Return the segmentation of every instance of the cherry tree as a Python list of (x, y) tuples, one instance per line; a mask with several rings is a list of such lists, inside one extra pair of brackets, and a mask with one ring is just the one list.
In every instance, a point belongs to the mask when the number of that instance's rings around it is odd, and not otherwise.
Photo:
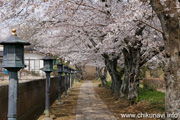
[[(59, 18), (63, 15), (65, 22), (61, 22), (58, 20), (53, 21), (45, 20), (43, 21), (45, 26), (49, 26), (54, 25), (50, 28), (44, 28), (37, 36), (41, 42), (44, 49), (40, 49), (45, 51), (48, 50), (53, 53), (56, 54), (60, 53), (62, 55), (64, 52), (67, 60), (72, 60), (74, 56), (74, 51), (79, 51), (79, 56), (84, 56), (80, 58), (88, 60), (83, 54), (83, 52), (91, 55), (102, 56), (109, 72), (112, 78), (112, 88), (115, 93), (120, 96), (127, 95), (129, 100), (135, 100), (138, 96), (138, 87), (139, 81), (140, 67), (155, 55), (160, 52), (159, 47), (161, 47), (162, 43), (157, 40), (162, 38), (158, 33), (162, 31), (158, 29), (159, 25), (159, 22), (156, 17), (151, 11), (151, 7), (144, 3), (137, 1), (119, 2), (115, 1), (111, 1), (103, 2), (99, 1), (95, 2), (91, 1), (68, 1), (66, 6), (71, 8), (68, 9), (61, 15), (56, 18)], [(121, 67), (121, 71), (117, 71), (118, 62), (119, 58), (123, 56), (124, 58), (123, 63)], [(123, 80), (121, 79), (123, 74), (125, 74), (125, 79)], [(43, 32), (48, 30), (45, 35), (43, 35)], [(157, 23), (150, 22), (155, 20)], [(46, 39), (51, 38), (51, 41)], [(72, 45), (72, 40), (75, 44)], [(77, 48), (71, 46), (76, 46), (78, 46)], [(152, 26), (154, 26), (158, 27), (156, 28)], [(76, 56), (78, 56), (76, 52)]]
[[(146, 63), (150, 59), (157, 54), (163, 50), (163, 44), (162, 40), (161, 31), (160, 23), (154, 13), (152, 13), (151, 7), (147, 4), (137, 1), (131, 1), (128, 3), (123, 3), (115, 1), (108, 1), (101, 5), (101, 10), (99, 10), (101, 14), (101, 20), (99, 17), (99, 23), (95, 20), (87, 21), (86, 19), (86, 23), (92, 24), (91, 22), (96, 23), (96, 26), (84, 26), (83, 29), (84, 34), (86, 35), (94, 48), (94, 51), (101, 54), (105, 60), (105, 64), (112, 78), (112, 88), (114, 92), (118, 95), (127, 95), (130, 100), (135, 100), (138, 96), (138, 87), (139, 81), (140, 67)], [(123, 68), (119, 71), (117, 70), (117, 66), (119, 66), (117, 61), (121, 58), (122, 55), (124, 58), (122, 66), (119, 67)], [(125, 72), (125, 80), (120, 79)], [(100, 14), (93, 14), (92, 17), (96, 16), (96, 17)], [(102, 16), (102, 10), (104, 14)], [(150, 22), (155, 21), (157, 22)]]
[[(178, 114), (180, 111), (179, 91), (180, 79), (179, 68), (180, 70), (179, 63), (179, 59), (180, 61), (179, 54), (179, 10), (180, 4), (178, 0), (151, 0), (147, 2), (152, 6), (153, 11), (157, 14), (157, 15), (160, 21), (162, 29), (162, 35), (164, 40), (165, 46), (165, 55), (166, 61), (164, 64), (165, 77), (166, 85), (166, 94), (165, 98), (166, 106), (165, 105), (166, 113), (168, 114), (173, 113)], [(166, 118), (169, 119), (175, 119), (173, 118)]]
[[(114, 17), (115, 25), (114, 23), (109, 25), (107, 31), (111, 31), (107, 37), (108, 38), (103, 41), (108, 43), (104, 44), (112, 45), (109, 47), (114, 47), (117, 52), (118, 50), (117, 55), (120, 51), (123, 53), (124, 61), (124, 65), (122, 69), (125, 71), (125, 79), (120, 83), (122, 87), (119, 87), (121, 95), (123, 95), (123, 93), (128, 95), (128, 99), (131, 100), (135, 100), (138, 96), (139, 77), (140, 71), (140, 67), (143, 65), (150, 59), (157, 54), (163, 50), (163, 43), (161, 39), (161, 35), (158, 33), (162, 31), (156, 28), (152, 26), (154, 26), (158, 27), (159, 26), (159, 22), (156, 17), (151, 17), (155, 15), (153, 14), (152, 13), (150, 7), (148, 5), (138, 1), (129, 1), (129, 2), (125, 4), (121, 4), (116, 8), (122, 8), (120, 13), (117, 12), (119, 11), (114, 11), (114, 15), (119, 14), (116, 16), (112, 16)], [(156, 20), (156, 23), (151, 23), (152, 20)], [(117, 85), (116, 81), (114, 84)], [(145, 21), (147, 22), (142, 22)], [(116, 49), (118, 48), (119, 50)]]
[[(67, 61), (71, 60), (74, 65), (80, 64), (84, 65), (86, 64), (97, 65), (102, 67), (106, 66), (106, 67), (110, 74), (112, 79), (112, 83), (111, 87), (115, 94), (122, 96), (127, 95), (128, 99), (134, 101), (138, 96), (138, 89), (140, 69), (147, 61), (157, 54), (162, 51), (161, 46), (163, 46), (161, 39), (162, 37), (160, 33), (162, 33), (160, 22), (159, 22), (155, 13), (153, 13), (151, 7), (146, 3), (138, 1), (128, 1), (107, 0), (103, 1), (95, 0), (72, 0), (66, 0), (58, 1), (54, 0), (40, 1), (14, 1), (2, 2), (0, 17), (4, 24), (8, 23), (9, 27), (18, 26), (21, 31), (29, 31), (25, 34), (21, 34), (22, 37), (36, 43), (33, 47), (41, 52), (50, 52), (55, 55), (62, 57)], [(121, 78), (125, 73), (125, 79)]]

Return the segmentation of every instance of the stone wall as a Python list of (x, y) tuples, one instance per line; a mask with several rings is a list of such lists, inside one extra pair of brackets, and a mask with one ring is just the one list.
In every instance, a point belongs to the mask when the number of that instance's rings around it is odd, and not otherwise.
[[(38, 116), (39, 115), (43, 113), (45, 106), (45, 79), (38, 79), (40, 80), (35, 80), (22, 83), (19, 83), (18, 96), (18, 120), (36, 120)], [(8, 85), (2, 85), (4, 86), (0, 86), (0, 120), (7, 120), (8, 102)], [(58, 77), (54, 77), (56, 78), (51, 78), (50, 87), (50, 98), (51, 104), (57, 99), (58, 95)], [(62, 84), (61, 90), (63, 93), (64, 89), (64, 76), (61, 81), (61, 86)]]

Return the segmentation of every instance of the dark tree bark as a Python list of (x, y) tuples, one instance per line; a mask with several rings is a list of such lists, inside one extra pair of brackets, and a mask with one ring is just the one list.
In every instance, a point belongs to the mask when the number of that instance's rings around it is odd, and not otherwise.
[(122, 78), (121, 80), (123, 73), (124, 75), (124, 68), (120, 71), (121, 72), (117, 71), (117, 60), (120, 58), (118, 57), (111, 60), (111, 58), (110, 60), (107, 54), (103, 54), (103, 56), (105, 60), (105, 64), (107, 68), (107, 70), (108, 70), (112, 80), (111, 83), (111, 88), (115, 94), (115, 95), (120, 96), (121, 96), (121, 93), (123, 93), (120, 88), (121, 88), (122, 82)]
[(115, 94), (115, 95), (120, 96), (120, 89), (122, 84), (122, 80), (120, 75), (118, 73), (115, 67), (116, 62), (114, 61), (110, 62), (107, 60), (106, 59), (107, 63), (106, 65), (109, 72), (112, 80), (111, 83), (111, 88)]
[[(126, 37), (124, 40), (127, 46), (127, 47), (122, 50), (122, 52), (124, 56), (124, 62), (125, 76), (123, 82), (123, 84), (120, 90), (124, 92), (120, 94), (122, 95), (127, 96), (130, 103), (134, 102), (138, 97), (139, 82), (140, 68), (141, 58), (140, 60), (141, 55), (140, 53), (142, 45), (141, 41), (136, 38), (136, 36), (141, 36), (143, 31), (145, 27), (144, 24), (142, 27), (142, 24), (139, 24), (139, 26), (136, 30), (135, 35)], [(130, 42), (133, 45), (129, 45)]]
[[(128, 97), (128, 101), (129, 100), (132, 102), (138, 98), (139, 79), (140, 71), (140, 50), (141, 46), (139, 46), (136, 48), (133, 46), (128, 46), (128, 47), (126, 50), (125, 48), (123, 49), (125, 69), (125, 76), (124, 83), (129, 87), (125, 89), (126, 93)], [(135, 40), (135, 44), (136, 44), (140, 43), (137, 41), (137, 43)], [(132, 38), (128, 38), (131, 40), (132, 40)], [(142, 44), (138, 44), (140, 45)]]
[(101, 79), (101, 84), (103, 87), (107, 87), (107, 68), (105, 67), (103, 68), (101, 68), (99, 73), (100, 81)]
[[(165, 54), (166, 60), (165, 67), (164, 65), (165, 78), (166, 86), (165, 105), (165, 110), (167, 114), (173, 113), (177, 114), (180, 113), (180, 99), (179, 101), (180, 95), (180, 55), (180, 37), (178, 33), (179, 33), (179, 24), (178, 15), (179, 17), (176, 7), (176, 1), (170, 1), (170, 0), (164, 3), (168, 6), (169, 11), (168, 12), (166, 11), (164, 6), (161, 4), (160, 0), (150, 0), (150, 3), (153, 9), (156, 13), (161, 23), (162, 28), (163, 32), (163, 36), (165, 44), (165, 48), (166, 56)], [(175, 118), (165, 118), (169, 120), (171, 119), (172, 120)], [(175, 15), (172, 17), (169, 15), (171, 14)]]
[[(149, 60), (163, 50), (162, 46), (161, 48), (160, 46), (158, 50), (153, 50), (148, 52), (150, 53), (145, 56), (144, 57), (144, 53), (141, 52), (142, 45), (142, 41), (137, 39), (136, 36), (142, 35), (143, 29), (144, 31), (145, 26), (141, 26), (141, 24), (138, 25), (140, 25), (139, 28), (136, 29), (136, 32), (134, 36), (126, 37), (124, 40), (127, 46), (127, 47), (122, 50), (124, 57), (124, 62), (125, 76), (123, 81), (122, 84), (121, 91), (124, 92), (120, 94), (126, 96), (127, 94), (128, 100), (131, 102), (129, 103), (133, 103), (138, 97), (139, 82), (140, 70), (141, 66), (142, 66)], [(132, 45), (127, 44), (130, 42)], [(147, 52), (146, 50), (145, 52)]]
[(99, 67), (96, 67), (97, 79), (101, 78), (100, 77), (100, 75), (101, 69)]
[[(119, 95), (124, 92), (121, 92), (121, 88), (120, 90), (122, 83), (122, 78), (121, 80), (123, 73), (124, 75), (124, 68), (120, 71), (121, 72), (117, 71), (117, 61), (119, 58), (119, 56), (115, 57), (117, 58), (110, 59), (108, 55), (109, 54), (103, 53), (105, 54), (102, 54), (103, 59), (104, 57), (105, 64), (110, 75), (112, 80), (111, 83), (111, 88), (114, 93), (118, 96), (121, 96)], [(96, 44), (97, 45), (95, 41), (91, 38), (89, 40), (95, 48)], [(97, 48), (95, 52), (99, 51), (98, 50)]]

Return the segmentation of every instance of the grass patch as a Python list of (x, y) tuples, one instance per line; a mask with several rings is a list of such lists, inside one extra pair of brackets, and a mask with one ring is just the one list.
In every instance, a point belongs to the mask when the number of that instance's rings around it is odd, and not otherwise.
[[(163, 112), (165, 111), (165, 93), (157, 91), (153, 89), (146, 87), (142, 84), (140, 84), (139, 87), (139, 97), (136, 102), (146, 101), (151, 103), (153, 108), (157, 109)], [(108, 81), (107, 84), (107, 88), (110, 88), (111, 82), (112, 81)], [(99, 87), (101, 87), (101, 84), (99, 84)]]
[(111, 81), (108, 81), (107, 84), (107, 85), (109, 89), (111, 85)]
[(139, 87), (139, 97), (138, 101), (142, 101), (144, 100), (150, 102), (153, 106), (154, 107), (162, 111), (165, 111), (165, 106), (164, 108), (165, 104), (165, 93), (156, 91), (156, 90), (145, 88), (147, 87)]

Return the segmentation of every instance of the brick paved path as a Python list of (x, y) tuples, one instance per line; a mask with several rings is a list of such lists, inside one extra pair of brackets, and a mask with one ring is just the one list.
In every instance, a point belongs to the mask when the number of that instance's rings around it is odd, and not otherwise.
[(115, 116), (111, 113), (107, 107), (100, 98), (95, 91), (93, 87), (93, 85), (91, 81), (85, 81), (82, 85), (80, 89), (80, 91), (77, 105), (76, 116), (76, 120), (116, 120)]

